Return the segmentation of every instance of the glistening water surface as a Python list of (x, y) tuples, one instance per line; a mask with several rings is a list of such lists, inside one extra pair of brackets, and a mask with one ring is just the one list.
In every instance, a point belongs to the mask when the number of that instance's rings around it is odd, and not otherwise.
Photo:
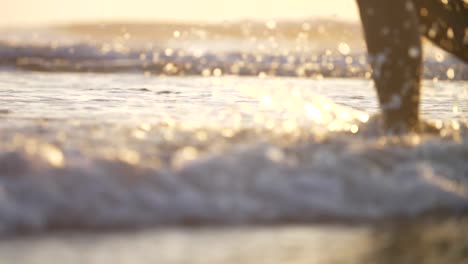
[(468, 191), (467, 67), (452, 57), (426, 44), (421, 115), (441, 131), (436, 134), (389, 135), (380, 130), (377, 105), (360, 30), (357, 25), (328, 21), (244, 22), (215, 25), (170, 23), (114, 25), (82, 25), (45, 29), (2, 30), (0, 38), (0, 263), (48, 263), (52, 260), (65, 263), (222, 263), (466, 263)]
[(409, 135), (402, 138), (382, 135), (371, 116), (376, 112), (376, 100), (370, 81), (349, 79), (252, 78), (243, 77), (148, 77), (138, 74), (80, 74), (5, 72), (0, 74), (2, 99), (0, 160), (1, 186), (0, 221), (2, 232), (10, 233), (16, 230), (40, 230), (62, 227), (108, 228), (162, 224), (259, 223), (305, 222), (325, 218), (355, 220), (414, 215), (437, 209), (466, 210), (468, 194), (466, 128), (466, 82), (426, 82), (424, 91), (423, 116), (442, 128), (440, 135)]

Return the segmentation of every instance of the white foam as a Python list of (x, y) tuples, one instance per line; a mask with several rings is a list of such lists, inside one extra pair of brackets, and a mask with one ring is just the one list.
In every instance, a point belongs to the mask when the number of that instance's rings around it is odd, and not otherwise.
[[(442, 119), (443, 136), (407, 136), (402, 138), (380, 135), (375, 122), (357, 108), (370, 112), (375, 111), (376, 103), (367, 81), (355, 80), (258, 79), (233, 77), (221, 78), (149, 78), (139, 75), (0, 73), (2, 107), (8, 110), (1, 114), (0, 137), (0, 233), (13, 233), (19, 230), (43, 231), (52, 228), (94, 228), (99, 229), (169, 224), (221, 224), (307, 222), (326, 219), (345, 220), (368, 220), (399, 216), (410, 216), (443, 208), (451, 213), (467, 212), (468, 152), (466, 123), (462, 123), (464, 111), (451, 112), (453, 103), (465, 109), (463, 93), (456, 101), (452, 96), (461, 88), (455, 83), (438, 82), (443, 89), (427, 89), (423, 109)], [(340, 106), (333, 102), (345, 103), (351, 107)], [(315, 93), (317, 86), (322, 88), (320, 95)]]
[(165, 224), (284, 222), (289, 221), (301, 222), (322, 219), (376, 219), (388, 216), (420, 214), (429, 210), (445, 208), (454, 212), (467, 209), (468, 203), (468, 166), (466, 162), (468, 147), (466, 143), (449, 142), (438, 138), (431, 138), (415, 146), (407, 146), (400, 144), (381, 144), (377, 138), (369, 139), (346, 135), (335, 135), (324, 141), (310, 141), (276, 150), (283, 152), (281, 160), (272, 160), (268, 153), (274, 145), (263, 143), (235, 147), (222, 154), (210, 155), (188, 163), (177, 169), (151, 169), (115, 161), (92, 160), (78, 165), (56, 168), (19, 152), (1, 153), (0, 158), (0, 231), (9, 232), (20, 229), (33, 230), (62, 227), (108, 228)]

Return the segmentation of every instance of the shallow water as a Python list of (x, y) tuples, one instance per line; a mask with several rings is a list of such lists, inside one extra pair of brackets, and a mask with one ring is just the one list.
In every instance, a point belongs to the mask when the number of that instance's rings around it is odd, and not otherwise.
[[(0, 244), (0, 258), (9, 263), (50, 263), (51, 259), (64, 263), (162, 263), (258, 263), (258, 261), (272, 263), (309, 263), (313, 261), (317, 263), (337, 263), (341, 261), (353, 261), (348, 263), (358, 263), (358, 257), (362, 257), (367, 251), (365, 246), (369, 244), (370, 232), (363, 228), (358, 227), (354, 228), (334, 227), (311, 228), (302, 226), (283, 227), (242, 227), (225, 229), (217, 228), (204, 228), (198, 229), (174, 228), (97, 235), (87, 234), (75, 235), (63, 233), (48, 237), (10, 240)], [(337, 251), (341, 251), (339, 255), (332, 255)], [(349, 244), (357, 245), (350, 249)]]
[[(276, 21), (273, 27), (266, 21), (235, 21), (220, 23), (193, 23), (171, 22), (147, 23), (83, 24), (49, 27), (0, 29), (0, 69), (17, 69), (53, 72), (140, 72), (149, 75), (162, 75), (177, 76), (196, 75), (200, 76), (219, 75), (256, 76), (261, 75), (291, 77), (315, 77), (320, 76), (340, 78), (348, 77), (357, 78), (369, 78), (372, 73), (367, 63), (367, 56), (360, 25), (342, 21), (321, 19), (309, 21), (295, 20)], [(427, 42), (424, 42), (424, 79), (468, 80), (468, 70), (464, 63)]]
[(439, 134), (391, 136), (380, 131), (377, 105), (366, 60), (360, 29), (356, 25), (326, 21), (278, 21), (273, 29), (268, 23), (246, 21), (217, 25), (204, 25), (172, 23), (113, 25), (78, 25), (69, 27), (1, 30), (0, 47), (0, 262), (11, 263), (111, 263), (312, 263), (466, 263), (468, 195), (468, 87), (466, 66), (443, 52), (426, 44), (422, 116), (441, 130)]
[(306, 222), (326, 219), (354, 221), (418, 215), (429, 211), (442, 209), (454, 213), (465, 212), (468, 205), (467, 129), (466, 122), (467, 97), (466, 82), (425, 82), (422, 115), (442, 128), (440, 135), (410, 135), (400, 138), (381, 134), (371, 116), (378, 109), (370, 81), (353, 79), (329, 79), (214, 77), (148, 77), (138, 74), (30, 73), (13, 71), (0, 73), (1, 122), (0, 127), (0, 231), (5, 234), (61, 228), (86, 228), (101, 229), (150, 226), (162, 224), (181, 224), (186, 225)]
[(370, 225), (296, 225), (233, 227), (226, 228), (212, 227), (197, 228), (175, 227), (142, 230), (129, 232), (91, 233), (64, 232), (28, 237), (17, 237), (0, 241), (0, 259), (7, 263), (22, 263), (35, 264), (55, 262), (68, 263), (168, 263), (256, 263), (260, 262), (277, 263), (314, 263), (327, 264), (340, 263), (379, 264), (394, 263), (409, 264), (416, 263), (433, 264), (446, 263), (461, 264), (467, 262), (466, 248), (468, 244), (468, 218), (446, 217), (444, 221), (423, 219), (408, 221), (396, 221), (390, 224)]

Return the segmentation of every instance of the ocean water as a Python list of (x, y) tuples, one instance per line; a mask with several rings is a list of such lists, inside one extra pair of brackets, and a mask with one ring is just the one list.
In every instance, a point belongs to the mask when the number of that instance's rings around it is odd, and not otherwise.
[[(163, 44), (147, 44), (148, 29), (119, 27), (110, 42), (101, 27), (24, 31), (7, 31), (0, 46), (1, 61), (0, 80), (0, 236), (14, 237), (20, 234), (47, 234), (44, 238), (0, 242), (0, 257), (10, 261), (21, 259), (24, 263), (44, 263), (52, 252), (63, 261), (77, 260), (74, 252), (87, 252), (87, 261), (116, 260), (105, 249), (120, 248), (119, 263), (129, 263), (136, 256), (144, 263), (161, 256), (168, 263), (233, 263), (239, 260), (253, 264), (259, 256), (252, 253), (253, 248), (278, 252), (272, 264), (297, 254), (297, 263), (305, 263), (313, 257), (320, 263), (335, 263), (345, 260), (358, 260), (373, 244), (373, 224), (398, 219), (411, 219), (434, 214), (443, 219), (466, 215), (468, 208), (468, 87), (466, 66), (438, 50), (429, 47), (421, 108), (422, 117), (441, 130), (436, 134), (389, 135), (380, 130), (376, 97), (363, 53), (362, 43), (353, 36), (334, 34), (342, 29), (329, 29), (308, 51), (304, 40), (283, 36), (294, 27), (304, 28), (304, 24), (289, 24), (287, 29), (262, 29), (264, 40), (247, 40), (228, 24), (231, 36), (219, 35), (218, 28), (200, 27), (188, 31), (171, 29)], [(414, 230), (418, 240), (429, 229), (452, 243), (466, 243), (454, 230), (465, 230), (466, 220), (426, 228)], [(73, 238), (73, 232), (86, 230), (91, 233), (161, 227), (150, 232)], [(321, 240), (340, 241), (336, 248), (345, 248), (348, 242), (361, 247), (337, 255), (320, 247)], [(219, 247), (219, 254), (198, 254), (217, 243), (219, 235), (232, 243)], [(149, 242), (161, 245), (153, 256), (142, 254)], [(316, 223), (358, 224), (351, 227), (319, 227)], [(283, 243), (271, 245), (272, 233), (277, 233)], [(21, 257), (10, 247), (30, 249)], [(90, 252), (87, 243), (105, 245)], [(248, 24), (250, 32), (257, 30), (258, 24)], [(131, 252), (130, 239), (140, 251)], [(252, 248), (239, 246), (253, 240)], [(50, 231), (72, 232), (56, 236)], [(180, 251), (191, 252), (182, 259)], [(192, 230), (186, 227), (201, 227), (208, 229)], [(349, 25), (344, 32), (357, 30)], [(405, 233), (405, 227), (396, 233)]]
[(65, 227), (108, 228), (162, 224), (218, 224), (304, 222), (323, 219), (376, 219), (389, 216), (414, 215), (435, 209), (466, 210), (468, 178), (465, 111), (468, 95), (465, 82), (442, 82), (425, 84), (422, 112), (424, 117), (442, 127), (442, 135), (410, 135), (398, 138), (381, 134), (371, 116), (377, 112), (375, 95), (370, 80), (236, 77), (146, 77), (141, 74), (106, 74), (3, 72), (0, 76), (0, 95), (2, 99), (0, 159), (1, 185), (1, 230), (8, 233), (17, 230), (40, 230)]

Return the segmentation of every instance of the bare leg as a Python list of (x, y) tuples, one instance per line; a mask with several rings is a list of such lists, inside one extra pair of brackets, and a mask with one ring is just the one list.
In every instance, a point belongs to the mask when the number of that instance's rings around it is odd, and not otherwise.
[(468, 62), (468, 1), (458, 0), (447, 0), (446, 5), (442, 1), (428, 0), (413, 0), (419, 12), (420, 30), (428, 39), (445, 50), (455, 55), (466, 62)]
[(387, 131), (399, 133), (399, 132), (414, 131), (418, 130), (419, 122), (419, 110), (420, 86), (422, 55), (421, 40), (419, 30), (418, 11), (412, 0), (357, 0), (362, 21), (371, 65), (373, 69), (373, 77), (377, 90), (379, 102), (382, 110), (384, 125)]

